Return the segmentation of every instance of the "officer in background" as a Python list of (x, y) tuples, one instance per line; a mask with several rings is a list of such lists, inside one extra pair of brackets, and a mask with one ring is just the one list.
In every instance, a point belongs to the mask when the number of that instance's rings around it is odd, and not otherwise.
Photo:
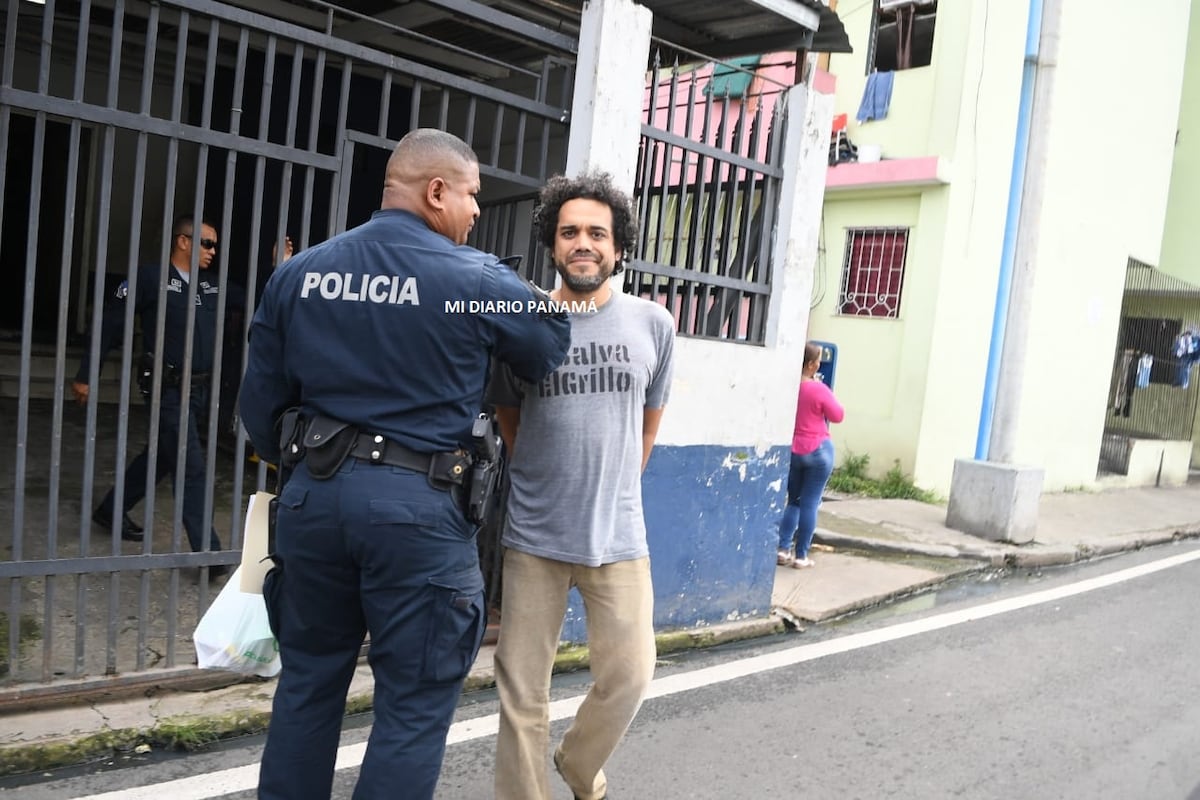
[[(286, 800), (329, 798), (345, 699), (365, 634), (370, 632), (370, 660), (375, 682), (375, 720), (355, 792), (355, 798), (432, 798), (457, 697), (478, 649), (485, 625), (483, 590), (475, 539), (476, 525), (464, 516), (472, 436), (492, 355), (528, 380), (538, 381), (563, 361), (570, 336), (565, 315), (545, 317), (524, 308), (536, 294), (496, 258), (464, 245), (479, 214), (480, 175), (477, 157), (466, 143), (443, 131), (419, 128), (400, 140), (387, 164), (381, 208), (369, 221), (293, 257), (272, 275), (251, 325), (247, 368), (238, 407), (253, 445), (268, 461), (281, 457), (277, 420), (284, 419), (285, 464), (302, 456), (279, 495), (274, 561), (263, 590), (283, 663), (260, 771), (259, 798)], [(298, 431), (284, 412), (293, 406), (302, 412)]]
[[(186, 448), (182, 518), (192, 551), (202, 551), (206, 532), (212, 552), (221, 549), (219, 537), (204, 517), (206, 470), (199, 429), (200, 419), (207, 413), (211, 373), (214, 361), (218, 304), (220, 300), (218, 284), (205, 276), (218, 247), (217, 231), (204, 221), (197, 237), (192, 217), (184, 216), (174, 221), (166, 288), (163, 350), (160, 358), (149, 352), (142, 354), (138, 382), (144, 397), (150, 395), (154, 370), (162, 370), (155, 485), (168, 474), (174, 476), (179, 447)], [(119, 524), (122, 540), (142, 541), (143, 531), (126, 512), (144, 498), (149, 458), (149, 442), (126, 468), (122, 513), (118, 518), (114, 509), (114, 490), (110, 490), (93, 513), (93, 522), (109, 530)], [(133, 305), (141, 321), (141, 340), (147, 351), (155, 345), (161, 270), (157, 264), (139, 268)], [(106, 355), (122, 337), (126, 303), (130, 302), (128, 281), (121, 282), (104, 312), (97, 361), (97, 376)], [(179, 423), (188, 328), (188, 311), (194, 305), (188, 423), (186, 432), (181, 432)], [(85, 351), (71, 388), (77, 403), (86, 404), (90, 393), (91, 349)], [(199, 270), (194, 304), (188, 301), (193, 258)], [(229, 571), (226, 565), (210, 566), (209, 577), (219, 577)]]

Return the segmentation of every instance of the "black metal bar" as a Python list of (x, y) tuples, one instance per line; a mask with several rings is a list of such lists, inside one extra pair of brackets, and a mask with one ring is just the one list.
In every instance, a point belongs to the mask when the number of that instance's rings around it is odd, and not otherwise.
[(461, 20), (483, 23), (485, 29), (507, 31), (529, 41), (572, 54), (577, 53), (577, 41), (572, 37), (558, 33), (550, 29), (473, 0), (423, 0), (426, 4), (447, 9)]
[(411, 131), (420, 127), (420, 115), (421, 99), (423, 84), (421, 81), (417, 80), (413, 82), (410, 95), (410, 111), (409, 130)]
[(475, 149), (473, 140), (474, 136), (475, 122), (477, 111), (477, 99), (473, 96), (468, 99), (467, 111), (465, 115), (466, 119), (466, 127), (462, 139), (470, 146)]
[(86, 575), (97, 573), (208, 567), (223, 564), (236, 563), (236, 554), (228, 551), (211, 551), (207, 553), (159, 553), (142, 555), (88, 556), (84, 557), (0, 562), (0, 579), (15, 579), (46, 576)]
[(448, 114), (450, 97), (450, 93), (446, 87), (440, 87), (440, 101), (437, 127), (442, 130), (446, 130), (448, 123)]
[[(491, 166), (483, 162), (480, 166), (481, 176), (489, 178), (498, 178), (530, 188), (540, 189), (544, 182), (530, 176), (515, 173), (505, 169)], [(391, 150), (395, 143), (376, 136), (355, 131), (345, 131), (345, 141), (362, 144), (387, 150)]]
[(514, 152), (515, 156), (513, 168), (514, 172), (520, 174), (524, 163), (524, 155), (527, 113), (523, 112), (518, 112), (517, 119), (517, 132), (514, 144)]
[[(340, 177), (332, 186), (331, 207), (336, 210), (330, 217), (329, 236), (335, 235), (345, 218), (350, 178), (350, 171), (341, 169), (345, 162), (343, 149), (346, 147), (347, 117), (353, 62), (346, 58), (343, 68), (335, 141), (336, 166), (332, 169)], [(413, 111), (417, 109), (415, 97), (419, 97), (419, 91), (414, 91)], [(260, 477), (266, 475), (260, 469)], [(306, 241), (302, 246), (308, 246)]]
[(0, 73), (0, 79), (2, 87), (12, 87), (15, 69), (16, 41), (16, 36), (19, 25), (19, 12), (20, 4), (19, 0), (8, 0), (6, 11), (6, 16), (3, 63)]
[(495, 167), (499, 167), (501, 138), (503, 130), (505, 107), (501, 105), (496, 107), (496, 114), (493, 127), (490, 149), (489, 163)]
[[(240, 544), (238, 534), (242, 529), (241, 502), (244, 472), (246, 438), (239, 425), (234, 446), (234, 500), (232, 504), (230, 528), (231, 549), (236, 549)], [(239, 34), (237, 57), (235, 65), (230, 131), (235, 135), (239, 133), (242, 118), (241, 109), (244, 98), (245, 74), (249, 32), (243, 28)], [(253, 257), (257, 254), (253, 249), (247, 263), (246, 294), (241, 341), (246, 343), (253, 310), (256, 304), (258, 258)], [(234, 185), (239, 152), (230, 149), (227, 153), (225, 177), (225, 187)], [(222, 223), (228, 230), (232, 223), (232, 204), (226, 204)], [(315, 124), (310, 127), (310, 150), (316, 150), (317, 128)], [(241, 347), (242, 361), (238, 364), (239, 376), (244, 374), (245, 369), (246, 347)], [(319, 90), (314, 101), (314, 115), (319, 107)], [(321, 85), (322, 75), (317, 75), (317, 86)], [(323, 64), (323, 52), (317, 63)]]
[(172, 0), (173, 6), (208, 16), (220, 17), (226, 24), (242, 26), (267, 35), (280, 36), (289, 40), (367, 63), (407, 76), (529, 111), (545, 118), (559, 120), (562, 109), (545, 106), (520, 95), (508, 92), (414, 61), (380, 51), (282, 20), (241, 8), (207, 0)]
[(0, 104), (34, 112), (43, 111), (50, 115), (67, 118), (77, 118), (82, 121), (134, 131), (142, 131), (165, 138), (222, 148), (233, 148), (249, 155), (259, 155), (332, 171), (338, 169), (340, 161), (336, 156), (328, 156), (269, 142), (265, 139), (254, 139), (223, 132), (207, 130), (175, 120), (167, 120), (119, 110), (115, 108), (101, 107), (56, 97), (43, 96), (21, 90), (0, 88)]
[(385, 71), (381, 89), (381, 98), (377, 133), (381, 138), (388, 138), (388, 130), (387, 123), (389, 118), (392, 88), (393, 73), (389, 70)]
[[(782, 167), (757, 160), (722, 148), (718, 145), (711, 145), (689, 139), (667, 131), (643, 124), (642, 135), (657, 141), (684, 148), (728, 165), (738, 166), (776, 177), (782, 177)], [(711, 94), (706, 100), (706, 106), (712, 103)], [(707, 120), (703, 130), (707, 130)], [(721, 122), (723, 128), (725, 122), (723, 118)]]
[(630, 268), (653, 275), (688, 281), (704, 287), (723, 288), (765, 296), (769, 294), (770, 289), (759, 284), (747, 281), (716, 274), (699, 274), (692, 269), (675, 267), (668, 265), (659, 264), (635, 258), (630, 260)]

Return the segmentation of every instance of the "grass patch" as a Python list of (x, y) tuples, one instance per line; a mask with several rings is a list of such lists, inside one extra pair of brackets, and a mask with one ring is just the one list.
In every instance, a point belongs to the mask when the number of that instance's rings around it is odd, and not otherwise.
[[(41, 626), (35, 618), (29, 615), (20, 615), (17, 633), (20, 651), (24, 651), (26, 644), (41, 639)], [(0, 612), (0, 677), (7, 676), (10, 670), (8, 659), (10, 628), (9, 616), (4, 612)]]
[(103, 731), (69, 741), (8, 748), (0, 753), (0, 776), (22, 774), (82, 763), (110, 760), (118, 753), (143, 752), (143, 748), (156, 750), (187, 751), (199, 750), (220, 740), (243, 735), (263, 733), (269, 721), (269, 712), (230, 713), (211, 716), (180, 717), (161, 720), (151, 729), (116, 729)]
[(938, 505), (942, 499), (934, 492), (920, 488), (913, 484), (911, 477), (904, 473), (897, 459), (880, 480), (869, 475), (870, 456), (865, 454), (857, 454), (850, 452), (844, 458), (842, 464), (834, 469), (828, 484), (828, 489), (841, 493), (867, 497), (893, 499), (911, 499)]

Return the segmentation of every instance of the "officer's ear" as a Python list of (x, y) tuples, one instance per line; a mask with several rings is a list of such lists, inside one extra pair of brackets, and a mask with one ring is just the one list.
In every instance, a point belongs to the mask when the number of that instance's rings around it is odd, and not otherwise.
[(448, 188), (447, 182), (442, 177), (434, 177), (428, 183), (426, 189), (426, 200), (430, 206), (439, 209), (443, 208), (445, 195)]

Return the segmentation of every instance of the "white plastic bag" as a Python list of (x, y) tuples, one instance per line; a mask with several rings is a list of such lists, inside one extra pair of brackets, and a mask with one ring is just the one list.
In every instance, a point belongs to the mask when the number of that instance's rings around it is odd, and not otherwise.
[(260, 594), (247, 593), (240, 590), (240, 566), (227, 581), (196, 627), (193, 638), (200, 668), (224, 669), (271, 678), (280, 671), (281, 665), (277, 642), (270, 629), (264, 597)]

